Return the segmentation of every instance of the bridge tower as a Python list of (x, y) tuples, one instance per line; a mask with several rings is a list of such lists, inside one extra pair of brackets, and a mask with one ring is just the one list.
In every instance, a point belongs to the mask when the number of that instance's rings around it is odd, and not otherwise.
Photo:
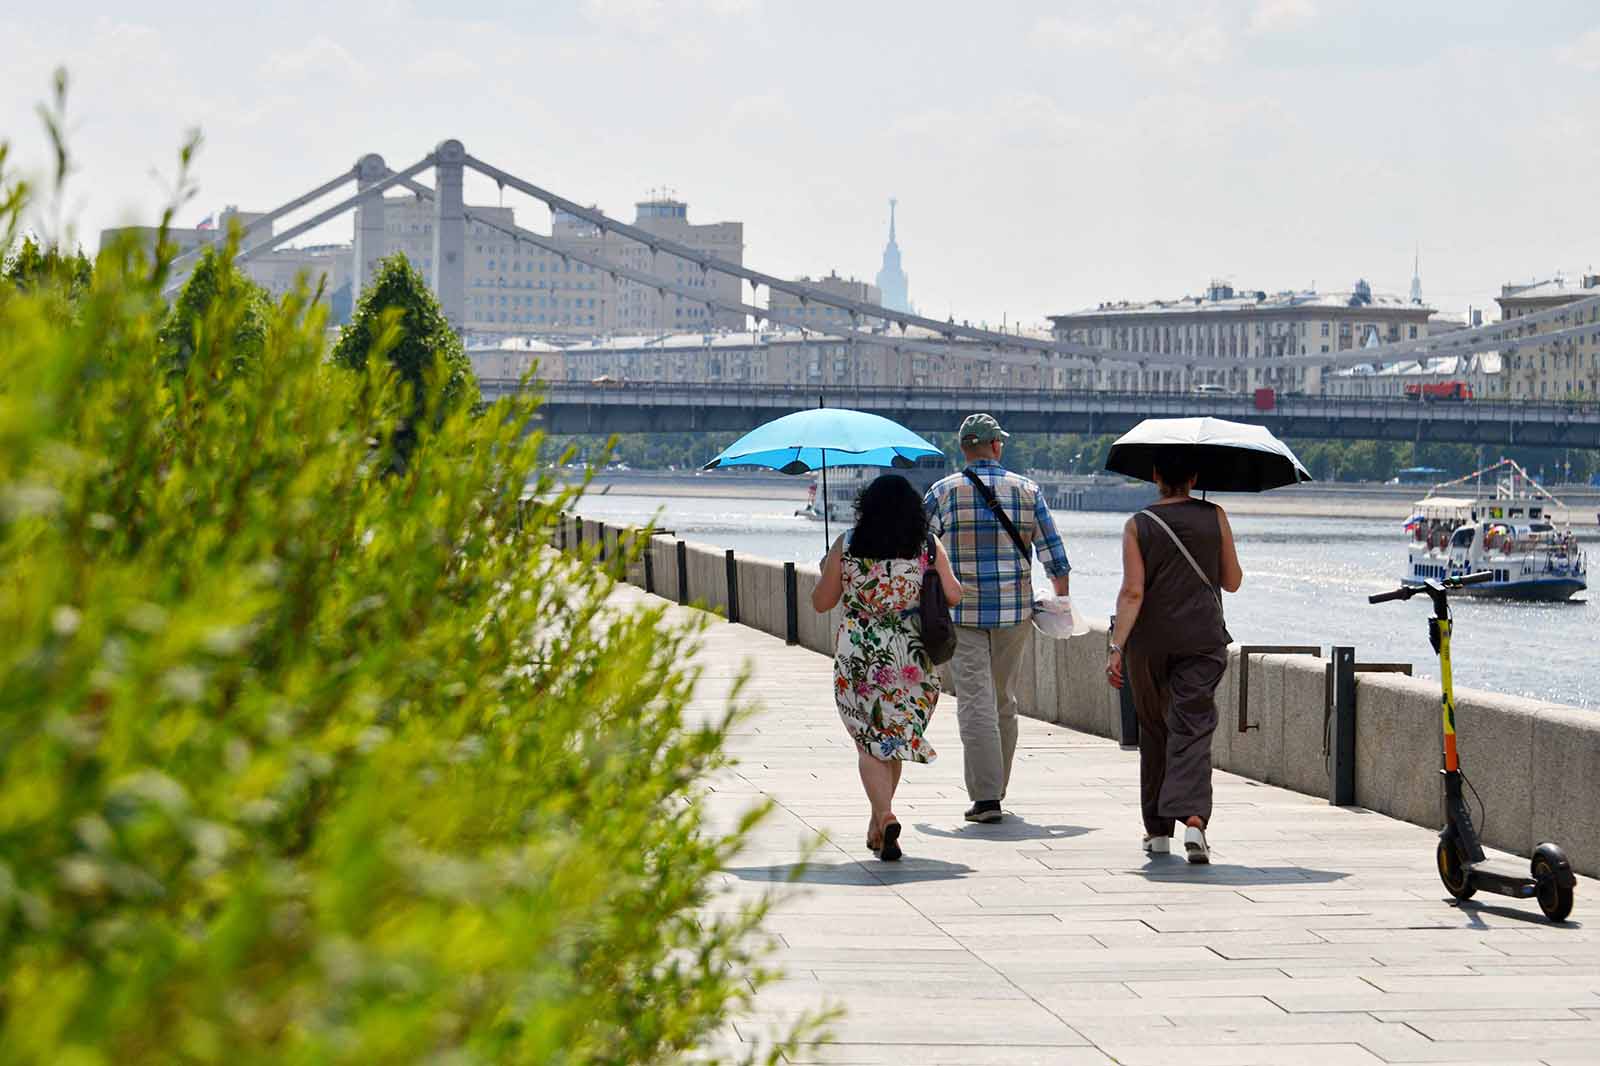
[[(362, 202), (355, 210), (355, 219), (352, 264), (352, 310), (375, 275), (378, 264), (386, 253), (386, 229), (384, 198), (380, 194)], [(358, 191), (364, 191), (387, 176), (388, 171), (384, 160), (379, 154), (367, 154), (358, 161), (356, 178)]]
[(442, 142), (435, 148), (435, 167), (436, 185), (433, 254), (433, 287), (443, 313), (449, 323), (458, 333), (464, 328), (465, 248), (465, 219), (463, 192), (465, 150), (460, 140), (450, 139)]

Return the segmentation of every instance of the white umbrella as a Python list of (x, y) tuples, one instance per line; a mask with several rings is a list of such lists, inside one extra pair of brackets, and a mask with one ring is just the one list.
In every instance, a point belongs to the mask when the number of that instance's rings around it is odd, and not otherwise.
[(1264, 427), (1211, 417), (1164, 419), (1146, 419), (1115, 442), (1106, 460), (1106, 469), (1147, 481), (1154, 481), (1154, 460), (1159, 450), (1175, 446), (1193, 449), (1192, 457), (1199, 474), (1195, 487), (1201, 491), (1256, 492), (1313, 480), (1291, 449)]

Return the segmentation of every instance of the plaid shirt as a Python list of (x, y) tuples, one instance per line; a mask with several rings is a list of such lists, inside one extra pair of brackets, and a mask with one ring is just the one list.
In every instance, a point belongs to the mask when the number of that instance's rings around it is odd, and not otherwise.
[[(939, 480), (926, 494), (924, 504), (930, 518), (930, 530), (941, 538), (951, 559), (953, 571), (963, 587), (963, 599), (950, 609), (956, 625), (987, 629), (1018, 625), (1032, 616), (1032, 558), (1021, 556), (1007, 533), (971, 482), (960, 473)], [(1050, 577), (1064, 576), (1071, 570), (1064, 547), (1036, 483), (1006, 470), (994, 460), (979, 460), (968, 466), (990, 487), (1027, 545), (1036, 550)]]

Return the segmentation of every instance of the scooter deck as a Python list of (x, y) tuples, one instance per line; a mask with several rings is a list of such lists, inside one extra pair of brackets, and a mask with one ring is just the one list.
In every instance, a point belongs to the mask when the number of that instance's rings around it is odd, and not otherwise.
[(1473, 884), (1480, 889), (1520, 899), (1534, 898), (1537, 894), (1537, 883), (1525, 874), (1514, 874), (1502, 869), (1496, 869), (1487, 863), (1467, 865)]

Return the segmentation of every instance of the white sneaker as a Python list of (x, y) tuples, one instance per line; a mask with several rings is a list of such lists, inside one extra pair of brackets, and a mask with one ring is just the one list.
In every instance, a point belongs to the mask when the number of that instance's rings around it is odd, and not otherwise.
[(1163, 855), (1170, 854), (1171, 846), (1171, 836), (1147, 836), (1143, 840), (1143, 849), (1147, 854), (1156, 855)]
[(1205, 834), (1202, 829), (1191, 826), (1186, 826), (1184, 843), (1188, 862), (1196, 864), (1204, 864), (1209, 863), (1209, 849)]

